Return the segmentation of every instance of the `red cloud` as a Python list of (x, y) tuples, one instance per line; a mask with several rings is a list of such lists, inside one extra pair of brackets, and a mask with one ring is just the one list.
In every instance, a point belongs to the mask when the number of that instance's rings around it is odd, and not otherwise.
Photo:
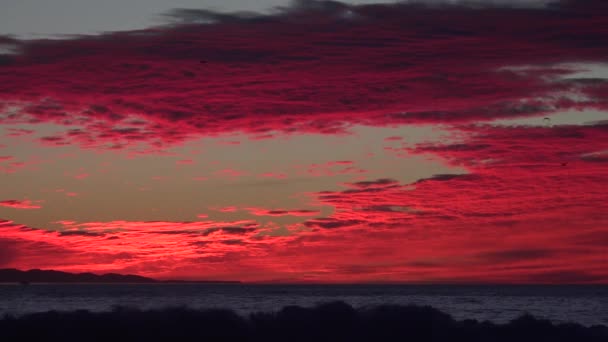
[(4, 201), (0, 201), (0, 206), (18, 209), (38, 209), (42, 208), (40, 205), (34, 204), (34, 202), (27, 200), (19, 201), (21, 200), (2, 200)]
[[(471, 124), (503, 117), (540, 116), (563, 109), (606, 108), (608, 81), (564, 78), (574, 72), (565, 62), (605, 62), (608, 55), (608, 19), (605, 1), (563, 1), (547, 9), (505, 9), (490, 7), (472, 10), (456, 6), (365, 5), (348, 7), (360, 19), (347, 21), (329, 10), (301, 9), (261, 20), (238, 20), (201, 25), (188, 23), (148, 30), (53, 41), (16, 41), (22, 54), (8, 57), (0, 67), (0, 106), (20, 106), (19, 115), (1, 116), (1, 123), (53, 123), (65, 126), (65, 132), (40, 139), (46, 145), (78, 144), (86, 148), (120, 149), (146, 144), (153, 153), (192, 138), (230, 132), (245, 132), (255, 139), (285, 133), (343, 134), (354, 124), (389, 126), (407, 123), (450, 123), (459, 143), (421, 144), (414, 148), (395, 145), (386, 152), (423, 154), (467, 170), (465, 174), (441, 174), (406, 185), (388, 178), (347, 183), (342, 191), (323, 191), (316, 194), (319, 204), (335, 208), (331, 216), (310, 218), (303, 223), (281, 227), (250, 221), (228, 222), (65, 222), (61, 232), (47, 232), (1, 220), (2, 244), (19, 246), (1, 261), (13, 267), (50, 267), (68, 270), (116, 270), (153, 276), (231, 278), (246, 280), (293, 279), (303, 281), (552, 282), (607, 283), (606, 239), (608, 126), (602, 122), (584, 126), (524, 127), (496, 127)], [(341, 162), (310, 167), (311, 174), (326, 174), (363, 172)], [(253, 208), (251, 213), (275, 216), (309, 213)], [(233, 177), (243, 174), (228, 168), (218, 174)], [(236, 206), (219, 210), (232, 213)]]
[[(25, 268), (41, 267), (75, 271), (111, 271), (126, 272), (135, 271), (142, 274), (165, 276), (169, 277), (180, 269), (190, 266), (195, 267), (199, 271), (206, 269), (208, 279), (216, 279), (222, 275), (214, 271), (220, 262), (229, 262), (237, 254), (244, 258), (248, 255), (254, 256), (259, 254), (263, 246), (278, 239), (267, 237), (256, 237), (257, 228), (251, 227), (252, 221), (222, 222), (132, 222), (126, 221), (75, 223), (70, 221), (60, 221), (65, 226), (62, 230), (55, 232), (29, 228), (6, 220), (0, 222), (1, 244), (6, 243), (14, 247), (14, 253), (3, 257), (3, 266)], [(249, 266), (234, 262), (226, 268), (244, 270)]]
[[(230, 23), (195, 24), (187, 20), (177, 25), (132, 32), (124, 32), (62, 40), (41, 40), (15, 41), (21, 54), (8, 57), (0, 68), (0, 101), (15, 106), (20, 114), (4, 118), (4, 122), (51, 122), (68, 126), (62, 134), (40, 138), (42, 143), (53, 145), (78, 144), (84, 147), (115, 149), (136, 146), (143, 142), (155, 150), (197, 136), (242, 131), (256, 137), (283, 132), (339, 134), (346, 132), (351, 123), (382, 126), (406, 123), (466, 122), (504, 117), (538, 115), (559, 109), (587, 107), (606, 108), (606, 83), (559, 78), (573, 72), (566, 62), (604, 62), (608, 49), (604, 42), (608, 29), (608, 18), (601, 13), (604, 5), (595, 1), (563, 2), (548, 9), (486, 7), (474, 10), (456, 6), (427, 7), (408, 4), (344, 6), (357, 15), (358, 20), (346, 21), (329, 8), (300, 8), (287, 11), (265, 20), (236, 19)], [(203, 12), (180, 12), (191, 19)], [(583, 95), (573, 101), (571, 93)]]
[[(469, 126), (460, 128), (469, 136), (463, 144), (422, 144), (410, 152), (438, 155), (453, 165), (466, 166), (470, 173), (438, 175), (409, 185), (386, 179), (346, 184), (349, 188), (342, 191), (325, 191), (317, 194), (321, 204), (334, 206), (335, 212), (330, 218), (306, 220), (305, 224), (323, 237), (327, 232), (345, 230), (342, 236), (361, 235), (364, 228), (379, 236), (400, 237), (399, 244), (408, 251), (407, 261), (394, 270), (398, 275), (414, 266), (428, 281), (468, 281), (529, 282), (602, 282), (608, 281), (608, 273), (602, 269), (602, 250), (607, 247), (605, 239), (593, 241), (589, 236), (606, 236), (604, 212), (608, 211), (608, 199), (602, 186), (608, 179), (608, 164), (586, 156), (593, 150), (608, 149), (608, 125), (568, 126), (548, 128)], [(374, 241), (389, 253), (397, 253), (392, 241)], [(543, 251), (537, 250), (541, 240)]]
[[(246, 280), (351, 281), (382, 280), (388, 281), (548, 283), (604, 283), (608, 281), (604, 257), (608, 234), (604, 226), (608, 200), (602, 185), (608, 178), (608, 164), (588, 154), (608, 149), (608, 130), (606, 125), (543, 127), (499, 127), (474, 125), (460, 127), (464, 139), (457, 143), (421, 144), (408, 152), (442, 157), (447, 164), (465, 166), (468, 173), (438, 175), (409, 184), (401, 184), (392, 178), (346, 183), (343, 191), (326, 191), (316, 194), (320, 204), (334, 207), (334, 215), (309, 219), (304, 224), (289, 226), (290, 236), (270, 238), (271, 227), (260, 227), (253, 221), (229, 222), (95, 222), (80, 224), (64, 221), (65, 232), (53, 233), (22, 228), (9, 230), (4, 238), (31, 241), (21, 249), (26, 256), (10, 258), (10, 266), (34, 266), (38, 263), (67, 270), (118, 270), (165, 277), (205, 275), (217, 279), (227, 276)], [(250, 213), (273, 216), (310, 213), (298, 211), (249, 208)], [(62, 260), (43, 259), (44, 253), (27, 249), (44, 242), (49, 255), (62, 255)], [(160, 267), (168, 257), (172, 260), (169, 266)], [(223, 210), (231, 212), (237, 209), (230, 207)]]

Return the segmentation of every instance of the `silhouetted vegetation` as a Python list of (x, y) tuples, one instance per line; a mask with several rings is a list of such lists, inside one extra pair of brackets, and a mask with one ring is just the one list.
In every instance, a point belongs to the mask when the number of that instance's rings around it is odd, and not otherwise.
[(574, 323), (556, 324), (527, 315), (518, 318), (507, 324), (497, 324), (472, 320), (457, 321), (447, 314), (430, 307), (387, 305), (358, 309), (342, 302), (332, 302), (309, 308), (289, 306), (277, 312), (267, 313), (255, 313), (245, 317), (224, 309), (195, 310), (183, 307), (144, 311), (119, 306), (110, 312), (96, 313), (86, 311), (34, 313), (19, 317), (5, 316), (0, 322), (0, 339), (4, 341), (153, 341), (308, 341), (484, 341), (515, 341), (519, 342), (534, 341), (608, 341), (608, 326), (585, 327)]

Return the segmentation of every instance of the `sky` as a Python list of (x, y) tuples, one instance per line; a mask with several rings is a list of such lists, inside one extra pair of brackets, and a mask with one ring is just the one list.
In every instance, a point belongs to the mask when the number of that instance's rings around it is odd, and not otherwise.
[(288, 283), (608, 283), (608, 45), (608, 5), (601, 0), (523, 1), (440, 1), (373, 2), (297, 1), (67, 1), (1, 1), (0, 23), (0, 268), (51, 269), (73, 272), (130, 273), (164, 279), (215, 280)]

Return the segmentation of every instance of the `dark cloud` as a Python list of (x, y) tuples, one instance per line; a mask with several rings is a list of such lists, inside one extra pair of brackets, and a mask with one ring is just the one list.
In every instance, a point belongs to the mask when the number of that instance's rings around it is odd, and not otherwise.
[(446, 266), (447, 263), (443, 263), (438, 261), (424, 260), (416, 260), (409, 262), (405, 265), (412, 267), (419, 268), (437, 268), (439, 267)]
[(419, 179), (416, 183), (432, 181), (449, 181), (457, 178), (461, 178), (472, 179), (476, 176), (457, 174), (436, 174), (429, 178)]
[(209, 235), (218, 232), (231, 235), (240, 235), (249, 233), (255, 231), (255, 228), (237, 227), (221, 227), (217, 228), (211, 228), (204, 230), (203, 235)]
[(196, 9), (178, 8), (170, 11), (164, 15), (172, 24), (180, 26), (186, 24), (209, 24), (232, 23), (240, 23), (250, 21), (259, 21), (270, 17), (259, 13), (251, 12), (223, 13), (215, 11), (203, 9)]
[(369, 188), (382, 187), (386, 187), (398, 184), (398, 181), (397, 181), (393, 179), (381, 178), (383, 179), (379, 179), (372, 181), (362, 181), (353, 183), (349, 183), (351, 186), (359, 188)]
[(585, 154), (581, 156), (581, 160), (582, 159), (589, 162), (594, 162), (603, 163), (608, 162), (608, 151), (602, 151), (600, 152), (594, 152)]
[[(263, 14), (255, 12), (235, 12), (229, 13), (203, 9), (192, 9), (182, 8), (172, 10), (165, 14), (170, 23), (179, 25), (188, 24), (205, 24), (232, 23), (294, 19), (299, 15), (310, 13), (315, 13), (326, 16), (332, 16), (337, 19), (347, 20), (363, 17), (381, 17), (383, 7), (390, 7), (398, 9), (420, 10), (421, 8), (434, 9), (453, 9), (457, 8), (478, 9), (498, 8), (529, 9), (540, 9), (549, 7), (555, 9), (567, 7), (567, 2), (562, 2), (561, 6), (557, 5), (558, 1), (554, 0), (496, 0), (492, 1), (482, 0), (462, 0), (458, 1), (448, 0), (406, 0), (391, 4), (375, 4), (358, 6), (338, 1), (326, 0), (292, 0), (289, 6), (277, 6), (273, 14)], [(462, 34), (461, 30), (454, 33)]]
[(259, 208), (247, 208), (252, 215), (261, 216), (312, 216), (320, 214), (320, 211), (316, 210), (299, 209), (291, 210), (286, 210), (280, 209), (270, 210)]
[(105, 234), (97, 232), (91, 232), (79, 230), (68, 230), (66, 231), (60, 231), (59, 234), (61, 236), (104, 236)]
[(556, 254), (554, 251), (545, 249), (514, 249), (510, 250), (503, 250), (480, 253), (476, 256), (484, 262), (495, 263), (510, 263), (522, 261), (526, 261), (538, 259), (546, 259), (551, 257)]
[(531, 282), (538, 283), (563, 284), (570, 284), (589, 283), (605, 281), (604, 275), (596, 275), (585, 271), (579, 270), (559, 270), (553, 271), (541, 272), (529, 275), (527, 280)]
[(393, 213), (406, 211), (410, 211), (412, 209), (399, 204), (385, 204), (383, 205), (372, 205), (365, 207), (361, 208), (360, 210), (366, 211), (377, 212), (393, 212)]
[(303, 223), (308, 227), (313, 228), (334, 229), (355, 226), (364, 223), (364, 221), (358, 220), (343, 220), (332, 218), (319, 218), (317, 219), (309, 220)]

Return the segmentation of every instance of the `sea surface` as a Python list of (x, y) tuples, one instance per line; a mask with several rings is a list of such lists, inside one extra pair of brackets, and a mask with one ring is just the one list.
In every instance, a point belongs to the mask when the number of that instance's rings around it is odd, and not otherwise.
[(9, 314), (16, 315), (54, 310), (63, 311), (84, 309), (91, 311), (108, 311), (117, 306), (127, 306), (145, 309), (181, 306), (196, 308), (228, 308), (244, 314), (260, 311), (276, 311), (287, 305), (312, 306), (320, 303), (338, 300), (346, 302), (357, 308), (382, 304), (403, 304), (429, 305), (450, 314), (457, 319), (468, 319), (487, 320), (497, 323), (504, 323), (528, 312), (535, 316), (549, 319), (554, 322), (575, 322), (588, 326), (600, 324), (608, 326), (608, 286), (460, 286), (432, 285), (261, 285), (239, 284), (40, 284), (24, 285), (0, 284), (0, 315)]

